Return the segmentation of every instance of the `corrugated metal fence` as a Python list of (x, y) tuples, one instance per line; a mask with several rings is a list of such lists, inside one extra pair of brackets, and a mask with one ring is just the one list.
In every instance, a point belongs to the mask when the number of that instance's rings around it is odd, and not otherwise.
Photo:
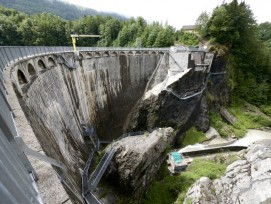
[(11, 109), (6, 99), (5, 94), (2, 77), (1, 76), (0, 83), (0, 202), (9, 204), (16, 203), (42, 203), (41, 199), (35, 187), (34, 177), (35, 173), (32, 168), (30, 163), (26, 157), (21, 149), (16, 142), (16, 137), (18, 137), (12, 114)]

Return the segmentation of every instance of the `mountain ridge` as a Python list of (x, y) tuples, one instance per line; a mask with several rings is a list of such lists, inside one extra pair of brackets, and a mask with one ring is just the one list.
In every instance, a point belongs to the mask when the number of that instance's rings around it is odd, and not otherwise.
[(33, 0), (0, 0), (0, 5), (5, 6), (3, 7), (14, 9), (18, 11), (24, 12), (28, 14), (42, 13), (43, 12), (51, 13), (60, 17), (67, 20), (74, 20), (84, 16), (89, 15), (93, 16), (95, 15), (110, 16), (123, 20), (127, 20), (127, 18), (126, 17), (116, 13), (104, 12), (98, 12), (97, 10), (83, 7), (68, 3), (68, 2), (57, 0), (41, 0), (37, 1)]

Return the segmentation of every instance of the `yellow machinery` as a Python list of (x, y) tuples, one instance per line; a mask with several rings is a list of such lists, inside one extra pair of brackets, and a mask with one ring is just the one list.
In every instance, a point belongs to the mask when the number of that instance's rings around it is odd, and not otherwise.
[(102, 37), (99, 35), (85, 35), (71, 34), (72, 42), (74, 50), (75, 53), (76, 51), (76, 40), (80, 37)]

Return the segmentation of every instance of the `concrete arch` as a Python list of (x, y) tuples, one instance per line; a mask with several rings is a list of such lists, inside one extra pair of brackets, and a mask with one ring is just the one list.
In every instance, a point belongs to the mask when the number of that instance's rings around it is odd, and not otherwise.
[[(39, 59), (38, 62), (38, 66), (42, 69), (46, 69), (46, 66), (44, 62), (42, 61), (44, 60)], [(30, 74), (30, 73), (29, 72), (29, 74)]]
[(18, 81), (20, 85), (28, 83), (27, 82), (27, 80), (24, 73), (19, 69), (18, 68), (17, 73)]
[(49, 67), (53, 67), (56, 66), (55, 60), (51, 57), (48, 58), (48, 63)]
[(143, 54), (149, 54), (149, 51), (144, 51)]
[(159, 54), (162, 55), (165, 53), (160, 51)]
[(133, 53), (134, 52), (130, 51), (129, 50), (128, 55), (133, 55)]
[(117, 57), (117, 53), (116, 52), (112, 52), (111, 55), (113, 57)]
[(101, 53), (99, 52), (95, 52), (94, 58), (95, 57), (101, 57)]
[(93, 57), (91, 52), (88, 52), (86, 55), (86, 59), (89, 59)]
[(30, 62), (27, 66), (28, 73), (30, 77), (36, 75), (36, 71), (34, 67)]
[(135, 53), (136, 55), (140, 55), (142, 53), (140, 51), (136, 51)]
[(103, 57), (109, 57), (109, 55), (108, 51), (106, 51), (103, 53)]
[(157, 53), (154, 51), (151, 52), (152, 55), (156, 55)]
[(84, 59), (84, 57), (82, 53), (80, 52), (79, 51), (79, 56), (78, 56), (80, 60)]
[(125, 55), (125, 52), (121, 51), (120, 54), (121, 55)]

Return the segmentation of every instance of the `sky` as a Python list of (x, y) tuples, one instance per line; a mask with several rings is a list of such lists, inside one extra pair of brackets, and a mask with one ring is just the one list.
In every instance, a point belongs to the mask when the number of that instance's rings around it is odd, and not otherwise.
[[(97, 10), (98, 11), (102, 11), (118, 13), (127, 17), (135, 17), (142, 16), (148, 22), (157, 21), (165, 24), (166, 22), (171, 25), (177, 29), (179, 29), (184, 25), (191, 25), (195, 24), (196, 20), (200, 14), (204, 11), (211, 13), (215, 7), (222, 4), (223, 0), (158, 0), (63, 0), (70, 3)], [(266, 22), (267, 21), (271, 22), (271, 16), (270, 12), (271, 6), (271, 0), (244, 0), (250, 7), (253, 12), (256, 19), (258, 23)], [(224, 0), (225, 2), (229, 2), (232, 0)]]

